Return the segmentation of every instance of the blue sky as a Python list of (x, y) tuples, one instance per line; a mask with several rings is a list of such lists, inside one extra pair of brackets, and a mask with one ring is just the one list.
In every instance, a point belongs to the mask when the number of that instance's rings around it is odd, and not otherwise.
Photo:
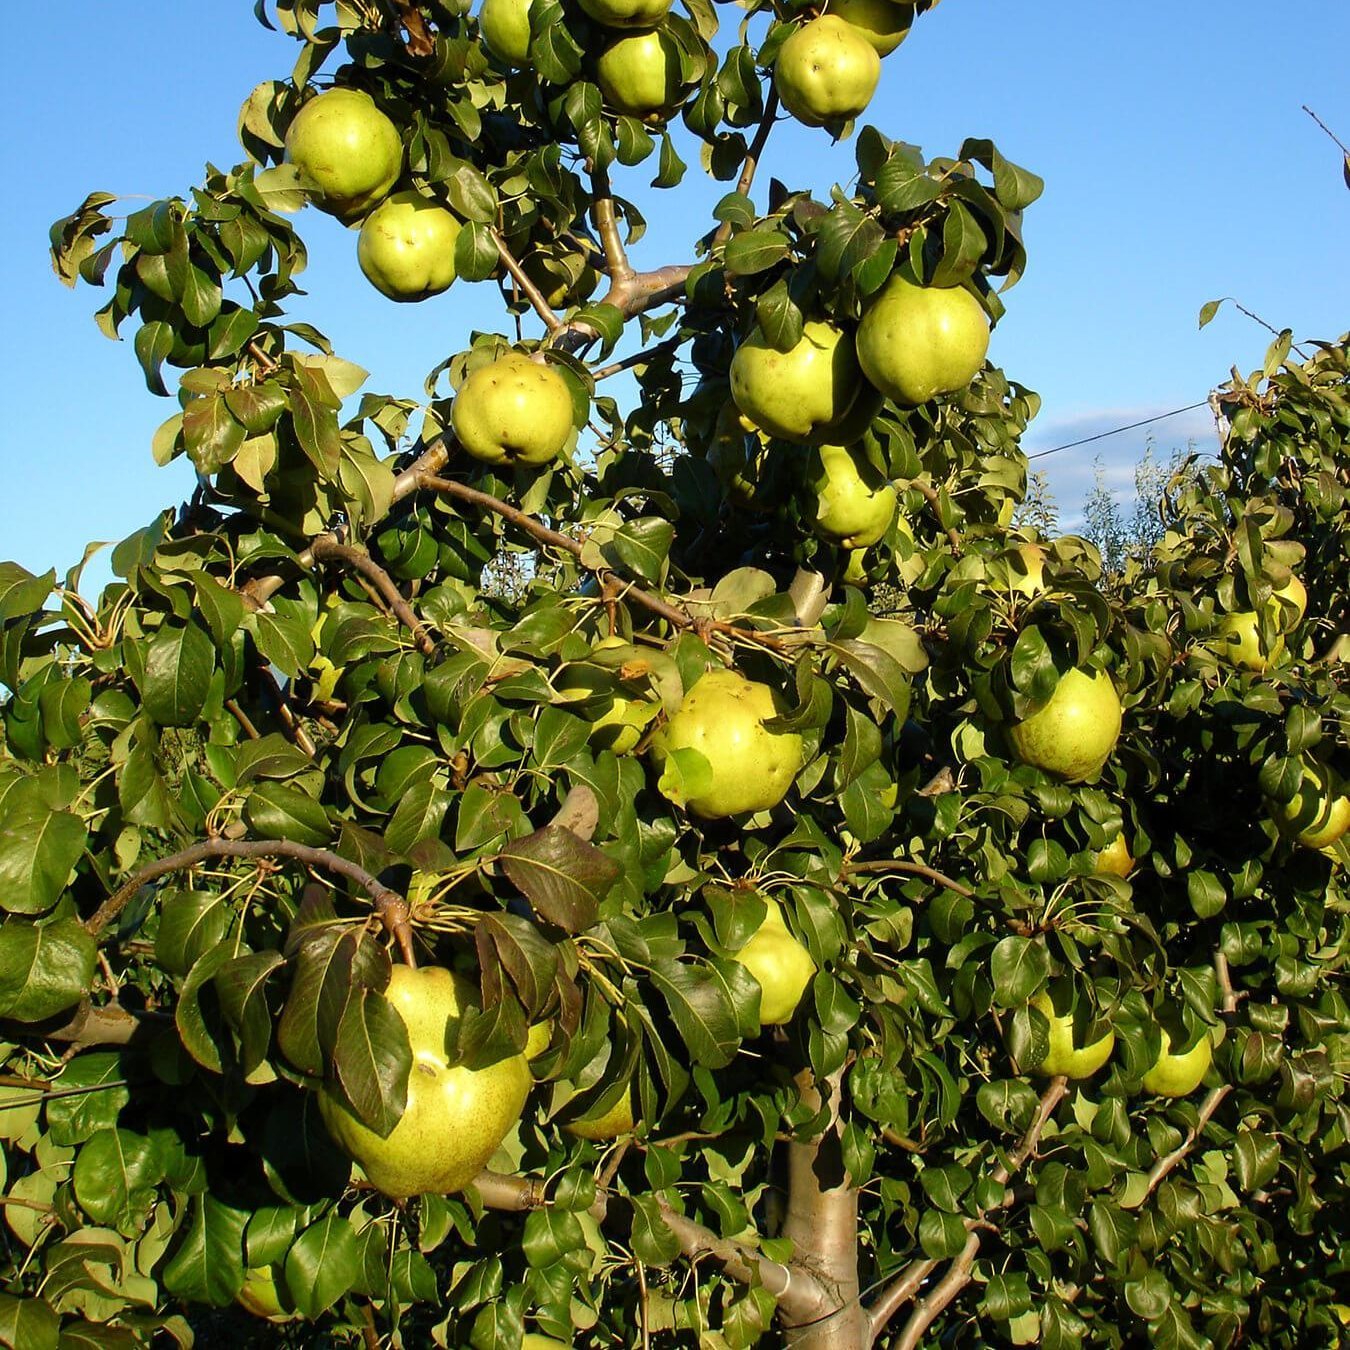
[[(1026, 446), (1032, 452), (1200, 400), (1233, 366), (1256, 367), (1270, 335), (1229, 306), (1202, 332), (1195, 319), (1203, 302), (1225, 294), (1298, 337), (1333, 338), (1350, 326), (1350, 204), (1336, 148), (1299, 108), (1305, 102), (1350, 143), (1350, 6), (1335, 0), (1288, 0), (1273, 22), (1269, 5), (1251, 0), (1122, 6), (1065, 0), (945, 0), (883, 64), (882, 86), (865, 119), (932, 154), (953, 152), (966, 135), (990, 136), (1007, 156), (1043, 175), (1048, 187), (1025, 221), (1030, 264), (995, 335), (990, 357), (1045, 399)], [(90, 319), (103, 293), (62, 288), (46, 263), (47, 227), (95, 189), (153, 197), (183, 193), (200, 178), (205, 160), (228, 166), (243, 157), (235, 139), (236, 109), (257, 81), (288, 76), (297, 49), (286, 37), (262, 30), (245, 0), (65, 0), (57, 32), (43, 6), (20, 6), (6, 20), (12, 61), (0, 97), (9, 132), (0, 151), (7, 201), (0, 219), (0, 254), (6, 310), (0, 457), (7, 487), (0, 505), (0, 554), (36, 569), (76, 562), (87, 539), (118, 539), (191, 490), (184, 464), (157, 470), (149, 455), (150, 434), (175, 406), (146, 393), (128, 343), (108, 343)], [(466, 344), (471, 327), (502, 328), (489, 286), (462, 286), (422, 306), (394, 306), (368, 287), (355, 265), (354, 235), (312, 210), (300, 222), (312, 255), (302, 316), (326, 330), (342, 354), (372, 370), (371, 388), (417, 397), (425, 371)], [(653, 229), (634, 253), (640, 267), (684, 260), (707, 207), (727, 188), (704, 179), (691, 152), (687, 196), (647, 197)], [(832, 147), (827, 134), (786, 123), (774, 131), (762, 172), (821, 194), (852, 171), (852, 145)], [(1043, 460), (1069, 524), (1098, 451), (1123, 483), (1145, 443), (1143, 430)], [(1152, 428), (1160, 451), (1211, 437), (1203, 411)], [(640, 199), (644, 176), (622, 181)]]

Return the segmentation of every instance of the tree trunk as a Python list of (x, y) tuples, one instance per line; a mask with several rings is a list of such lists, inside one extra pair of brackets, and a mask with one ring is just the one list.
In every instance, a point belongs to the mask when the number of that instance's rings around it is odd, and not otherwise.
[(794, 1243), (793, 1262), (806, 1268), (821, 1286), (820, 1304), (805, 1317), (798, 1312), (782, 1315), (791, 1350), (869, 1350), (871, 1325), (859, 1299), (858, 1256), (858, 1198), (843, 1163), (837, 1120), (838, 1083), (831, 1086), (835, 1121), (817, 1141), (789, 1144), (789, 1179), (788, 1212), (782, 1233)]

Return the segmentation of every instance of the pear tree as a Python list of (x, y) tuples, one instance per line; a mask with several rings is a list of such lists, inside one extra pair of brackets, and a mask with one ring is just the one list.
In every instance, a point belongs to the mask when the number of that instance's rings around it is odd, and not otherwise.
[[(167, 408), (150, 453), (192, 463), (197, 489), (110, 549), (111, 584), (0, 563), (0, 1220), (5, 1236), (0, 1343), (21, 1350), (180, 1345), (590, 1347), (1307, 1346), (1337, 1344), (1350, 1272), (1349, 668), (1350, 343), (1276, 339), (1261, 368), (1214, 391), (1222, 450), (1167, 485), (1156, 544), (1110, 571), (1090, 542), (1015, 526), (1037, 396), (987, 361), (989, 334), (1015, 305), (1039, 178), (958, 125), (932, 156), (866, 118), (924, 25), (945, 61), (937, 0), (726, 6), (706, 0), (257, 0), (258, 18), (278, 33), (278, 76), (240, 94), (241, 162), (149, 204), (93, 193), (51, 230), (58, 277), (99, 292), (98, 323)], [(441, 362), (390, 393), (371, 389), (362, 360), (292, 315), (316, 210), (350, 226), (352, 283), (444, 316)], [(834, 148), (837, 182), (782, 181), (759, 171), (776, 124), (792, 117)], [(494, 331), (466, 332), (456, 300), (472, 286), (501, 303)], [(690, 224), (687, 249), (661, 256), (643, 235), (654, 211)], [(679, 209), (699, 174), (723, 186), (710, 219)]]

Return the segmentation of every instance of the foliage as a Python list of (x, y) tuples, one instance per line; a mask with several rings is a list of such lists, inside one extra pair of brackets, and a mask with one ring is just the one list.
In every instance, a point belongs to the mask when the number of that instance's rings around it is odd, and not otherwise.
[[(239, 120), (250, 161), (123, 217), (98, 193), (52, 230), (59, 275), (110, 289), (100, 326), (128, 334), (149, 387), (178, 401), (153, 450), (193, 460), (200, 489), (112, 550), (113, 585), (86, 601), (79, 578), (1, 566), (0, 942), (6, 1255), (0, 1341), (19, 1348), (180, 1343), (276, 1293), (279, 1342), (519, 1347), (524, 1330), (595, 1345), (860, 1347), (897, 1333), (897, 1343), (1196, 1346), (1332, 1344), (1350, 1237), (1346, 849), (1302, 850), (1271, 822), (1312, 760), (1344, 775), (1350, 349), (1344, 339), (1292, 360), (1288, 341), (1217, 394), (1230, 426), (1219, 460), (1178, 484), (1151, 561), (1105, 589), (1099, 551), (1079, 539), (1044, 540), (1044, 584), (1024, 587), (1026, 533), (1007, 528), (1027, 481), (1020, 441), (1036, 396), (987, 366), (967, 389), (913, 409), (887, 404), (857, 434), (857, 452), (901, 489), (902, 515), (860, 560), (813, 534), (804, 447), (740, 437), (741, 480), (729, 483), (716, 429), (732, 347), (755, 324), (783, 350), (817, 317), (847, 329), (896, 267), (921, 284), (969, 284), (994, 319), (1025, 263), (1020, 222), (1040, 183), (981, 139), (933, 160), (865, 125), (845, 178), (824, 200), (775, 182), (762, 215), (749, 194), (773, 111), (763, 76), (792, 21), (755, 4), (732, 34), (705, 0), (666, 20), (683, 81), (678, 121), (611, 115), (585, 72), (597, 30), (571, 4), (534, 0), (528, 70), (504, 68), (458, 3), (258, 3), (259, 15), (300, 40), (293, 77), (254, 90)], [(579, 448), (544, 470), (492, 468), (455, 452), (445, 391), (512, 344), (484, 333), (431, 374), (427, 402), (361, 392), (364, 372), (284, 313), (306, 259), (289, 211), (306, 187), (280, 159), (286, 125), (322, 68), (371, 94), (401, 128), (409, 185), (458, 215), (457, 286), (490, 280), (573, 390)], [(383, 996), (395, 958), (471, 973), (482, 998), (448, 1050), (470, 1067), (522, 1050), (531, 1024), (550, 1034), (521, 1126), (468, 1191), (394, 1204), (357, 1178), (318, 1120), (320, 1084), (381, 1133), (403, 1110), (410, 1044)], [(806, 753), (786, 803), (739, 820), (699, 820), (673, 806), (640, 741), (620, 754), (593, 735), (599, 704), (624, 698), (659, 724), (712, 662), (771, 684)], [(1108, 671), (1125, 703), (1125, 734), (1095, 781), (1068, 786), (1010, 758), (1005, 735), (1075, 665)], [(642, 164), (656, 192), (679, 185), (690, 138), (706, 171), (734, 184), (692, 261), (638, 272), (628, 260), (644, 218), (610, 181)], [(732, 957), (763, 921), (772, 898), (818, 970), (790, 1025), (761, 1030), (757, 981)], [(1084, 1036), (1115, 1028), (1114, 1058), (1094, 1080), (1036, 1079), (1049, 1025), (1030, 998), (1069, 994)], [(1203, 1097), (1142, 1094), (1170, 1012), (1173, 1033), (1220, 1041)], [(1208, 640), (1225, 614), (1255, 610), (1274, 658), (1262, 674), (1222, 664)], [(595, 1144), (559, 1127), (605, 1116), (631, 1091), (633, 1136)], [(1123, 831), (1139, 864), (1129, 880), (1095, 874), (1095, 856)], [(1269, 603), (1294, 568), (1309, 586), (1306, 620)], [(623, 407), (602, 382), (623, 368), (636, 386)], [(589, 265), (609, 278), (601, 300), (576, 283)]]

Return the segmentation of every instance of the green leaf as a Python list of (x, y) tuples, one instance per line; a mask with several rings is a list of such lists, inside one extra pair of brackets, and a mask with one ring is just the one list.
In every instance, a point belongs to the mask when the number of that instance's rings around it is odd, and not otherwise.
[(606, 555), (613, 554), (620, 565), (644, 580), (658, 582), (662, 579), (674, 534), (674, 526), (670, 521), (657, 517), (643, 517), (624, 524), (605, 547)]
[(206, 1193), (194, 1199), (191, 1219), (175, 1252), (159, 1274), (165, 1291), (182, 1299), (222, 1307), (231, 1303), (242, 1287), (244, 1279), (243, 1238), (249, 1215), (248, 1211), (237, 1209)]
[(676, 1027), (695, 1061), (710, 1068), (720, 1068), (731, 1062), (741, 1042), (735, 1002), (725, 976), (709, 963), (684, 963), (670, 958), (652, 964), (650, 980), (663, 996)]
[(11, 792), (5, 804), (0, 830), (0, 908), (18, 914), (40, 914), (52, 908), (64, 891), (73, 868), (79, 862), (88, 838), (83, 820), (69, 812), (53, 810), (35, 794), (26, 793), (21, 797)]
[(381, 1137), (386, 1137), (404, 1115), (412, 1057), (407, 1027), (392, 1005), (379, 993), (369, 988), (354, 990), (339, 1021), (333, 1056), (333, 1071), (345, 1097), (359, 1119)]
[(778, 230), (761, 228), (742, 231), (732, 236), (725, 247), (724, 256), (725, 270), (729, 276), (751, 275), (767, 270), (787, 255), (790, 245), (787, 236)]
[(215, 648), (209, 636), (194, 623), (165, 625), (147, 643), (140, 685), (145, 712), (159, 725), (177, 727), (193, 725), (202, 711), (215, 667)]
[(633, 1213), (631, 1239), (634, 1255), (646, 1265), (659, 1267), (668, 1265), (675, 1261), (681, 1250), (679, 1241), (662, 1217), (660, 1204), (655, 1196), (646, 1194), (632, 1196)]
[(622, 871), (618, 863), (565, 828), (548, 826), (509, 844), (498, 857), (509, 880), (527, 898), (541, 917), (570, 933), (582, 932), (596, 921), (599, 905)]
[(64, 918), (41, 926), (22, 919), (8, 919), (0, 927), (0, 1015), (24, 1022), (40, 1022), (73, 1007), (89, 990), (97, 960), (96, 942), (74, 918)]
[(500, 256), (489, 224), (471, 221), (460, 232), (455, 241), (455, 253), (456, 273), (464, 281), (482, 281), (494, 276), (500, 264)]
[(234, 418), (225, 397), (219, 394), (192, 398), (183, 411), (182, 432), (186, 452), (199, 472), (209, 475), (216, 473), (230, 463), (247, 436), (246, 428)]
[(247, 1076), (265, 1059), (270, 1046), (273, 1017), (267, 1001), (265, 983), (268, 977), (285, 960), (279, 952), (270, 951), (240, 956), (222, 966), (212, 978), (222, 1011), (239, 1036), (239, 1071)]
[(0, 623), (39, 613), (55, 585), (56, 575), (54, 569), (42, 576), (36, 576), (15, 562), (2, 562), (0, 566)]
[(65, 1146), (82, 1144), (100, 1130), (114, 1127), (131, 1100), (130, 1089), (125, 1085), (126, 1071), (120, 1054), (106, 1051), (93, 1051), (79, 1054), (65, 1066), (55, 1084), (60, 1092), (69, 1089), (99, 1089), (74, 1093), (67, 1097), (52, 1097), (45, 1104), (47, 1125), (54, 1143)]
[(338, 428), (337, 401), (323, 375), (297, 362), (293, 368), (295, 383), (290, 396), (291, 420), (297, 442), (318, 473), (321, 481), (330, 481), (336, 476), (340, 463), (342, 446)]
[(756, 321), (765, 338), (777, 351), (788, 352), (801, 341), (805, 315), (792, 297), (786, 280), (781, 278), (756, 301)]
[(322, 805), (304, 792), (282, 783), (264, 782), (255, 787), (244, 803), (244, 818), (253, 834), (263, 839), (285, 840), (313, 847), (323, 846), (332, 839), (333, 826)]
[(15, 1350), (57, 1350), (60, 1333), (60, 1317), (48, 1303), (36, 1297), (16, 1297), (0, 1293), (0, 1344)]
[(330, 1308), (354, 1286), (359, 1273), (357, 1237), (349, 1219), (335, 1213), (331, 1213), (304, 1231), (291, 1248), (284, 1263), (286, 1284), (301, 1314), (312, 1321)]
[(123, 1217), (144, 1212), (153, 1197), (153, 1190), (164, 1175), (163, 1161), (153, 1139), (122, 1129), (114, 1128), (99, 1130), (79, 1149), (72, 1174), (75, 1195), (82, 1209), (97, 1223), (116, 1225)]
[(390, 959), (367, 933), (333, 925), (320, 925), (300, 941), (294, 980), (278, 1025), (278, 1044), (285, 1057), (301, 1072), (316, 1077), (323, 1075), (337, 1040), (340, 1023), (349, 1000), (363, 987), (382, 989), (389, 983)]

